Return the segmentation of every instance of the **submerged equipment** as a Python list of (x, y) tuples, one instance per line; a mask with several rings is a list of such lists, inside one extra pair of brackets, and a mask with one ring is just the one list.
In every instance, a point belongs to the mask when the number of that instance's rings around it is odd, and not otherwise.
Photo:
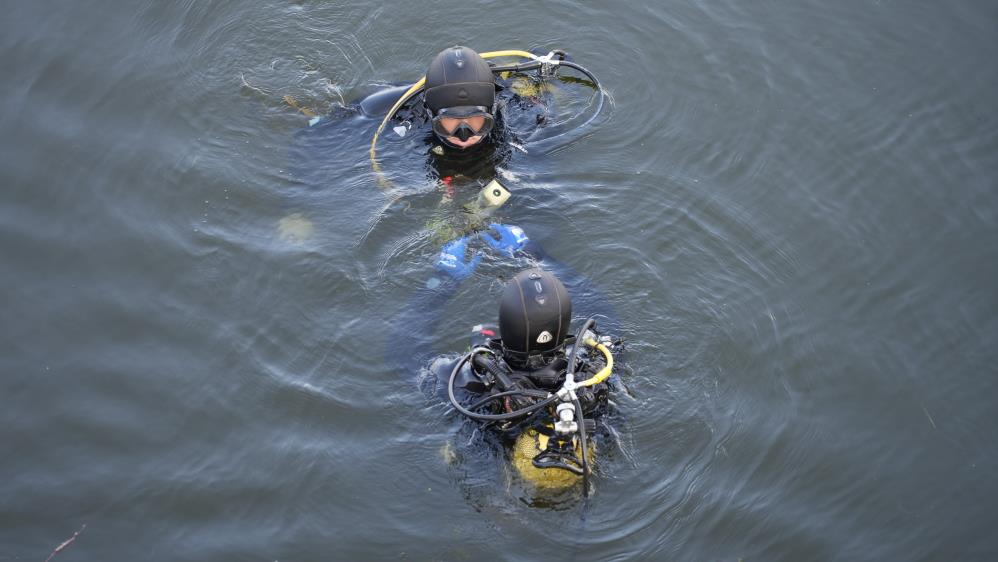
[[(465, 47), (456, 47), (442, 52), (435, 58), (426, 75), (408, 88), (399, 98), (387, 113), (373, 135), (369, 150), (371, 165), (378, 178), (379, 185), (383, 187), (391, 185), (384, 176), (376, 156), (377, 142), (381, 133), (398, 111), (418, 94), (425, 91), (425, 97), (428, 109), (449, 107), (458, 108), (484, 108), (477, 115), (491, 115), (492, 123), (486, 127), (494, 127), (495, 117), (495, 85), (491, 80), (486, 89), (482, 80), (484, 76), (483, 69), (477, 60), (508, 57), (518, 57), (527, 61), (516, 64), (489, 66), (489, 73), (493, 75), (505, 72), (524, 72), (536, 69), (541, 77), (552, 77), (560, 66), (565, 66), (581, 72), (592, 82), (599, 96), (593, 115), (580, 126), (584, 127), (593, 121), (601, 112), (604, 104), (605, 94), (597, 78), (581, 65), (565, 60), (566, 52), (555, 49), (542, 57), (523, 50), (504, 50), (480, 53), (476, 58), (465, 54), (474, 51)], [(460, 52), (466, 69), (461, 72), (462, 78), (469, 78), (469, 83), (465, 85), (463, 97), (459, 83), (453, 83), (448, 79), (446, 84), (436, 84), (434, 63), (449, 53), (454, 57)], [(474, 135), (475, 127), (469, 122), (467, 129), (462, 129), (460, 125), (454, 130), (460, 134), (454, 136), (467, 135), (462, 142)], [(492, 103), (478, 103), (489, 99)], [(484, 131), (483, 136), (490, 131)]]

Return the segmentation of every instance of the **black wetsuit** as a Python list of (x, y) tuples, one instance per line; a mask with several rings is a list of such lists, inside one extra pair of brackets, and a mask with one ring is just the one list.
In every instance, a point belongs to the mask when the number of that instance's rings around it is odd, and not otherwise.
[[(507, 375), (503, 384), (492, 384), (490, 388), (483, 388), (482, 379), (492, 378), (486, 369), (471, 365), (464, 368), (454, 385), (471, 394), (483, 397), (506, 390), (503, 385), (510, 384), (517, 388), (527, 390), (538, 390), (553, 393), (560, 389), (564, 383), (568, 360), (567, 355), (571, 353), (574, 340), (567, 341), (565, 345), (543, 356), (539, 355), (519, 360), (510, 355), (504, 356), (503, 346), (497, 325), (481, 325), (474, 328), (471, 338), (471, 346), (490, 349), (496, 359), (492, 363)], [(606, 406), (610, 385), (605, 381), (595, 385), (577, 388), (576, 392), (586, 417), (601, 415)], [(601, 359), (594, 359), (599, 353), (583, 345), (576, 358), (575, 377), (577, 383), (594, 376), (604, 366)], [(524, 401), (514, 399), (496, 400), (491, 405), (494, 414), (516, 408), (518, 401), (522, 406)]]
[[(433, 179), (451, 178), (487, 182), (496, 177), (498, 169), (506, 167), (517, 150), (522, 150), (522, 140), (546, 124), (549, 101), (541, 96), (525, 96), (517, 93), (501, 80), (496, 80), (496, 123), (486, 138), (473, 146), (463, 149), (451, 147), (439, 141), (429, 129), (429, 118), (421, 96), (410, 101), (397, 111), (383, 134), (391, 138), (395, 126), (403, 126), (408, 134), (418, 134), (417, 131), (426, 130), (424, 138), (427, 147), (428, 175)], [(356, 105), (356, 110), (369, 117), (382, 118), (407, 88), (402, 85), (367, 96)]]

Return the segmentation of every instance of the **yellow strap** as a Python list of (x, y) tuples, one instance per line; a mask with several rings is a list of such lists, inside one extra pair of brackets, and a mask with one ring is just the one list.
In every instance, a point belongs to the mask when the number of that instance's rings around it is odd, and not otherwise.
[(392, 107), (383, 120), (376, 131), (372, 139), (369, 151), (369, 156), (373, 170), (376, 173), (379, 187), (384, 188), (390, 187), (390, 183), (383, 175), (381, 168), (376, 159), (376, 144), (379, 136), (395, 113), (415, 92), (419, 91), (425, 83), (425, 77), (423, 77), (409, 88)]
[(289, 106), (297, 110), (307, 117), (311, 118), (316, 117), (317, 114), (312, 110), (308, 108), (301, 106), (298, 102), (293, 96), (289, 95), (284, 95), (283, 99)]
[(372, 140), (370, 151), (370, 155), (373, 162), (374, 159), (376, 142), (378, 137), (397, 110), (416, 92), (425, 84), (425, 77), (423, 77), (408, 89), (391, 108), (379, 126)]
[[(376, 159), (376, 146), (379, 136), (387, 125), (393, 115), (417, 92), (422, 88), (425, 83), (425, 76), (410, 87), (397, 101), (388, 112), (374, 134), (370, 145), (369, 154), (373, 170), (377, 174), (379, 187), (389, 187), (390, 183), (384, 177), (381, 168)], [(480, 56), (485, 59), (512, 56), (516, 56), (531, 59), (537, 59), (537, 56), (526, 51), (518, 50), (503, 50), (481, 53)]]
[(601, 383), (611, 374), (613, 367), (613, 358), (611, 352), (602, 344), (588, 338), (585, 343), (591, 347), (595, 348), (602, 352), (606, 360), (606, 365), (592, 377), (584, 381), (578, 383), (579, 386), (592, 386)]
[(509, 56), (515, 56), (523, 58), (534, 59), (540, 58), (538, 56), (526, 51), (518, 50), (501, 50), (499, 51), (494, 51), (483, 53), (480, 56), (485, 59)]

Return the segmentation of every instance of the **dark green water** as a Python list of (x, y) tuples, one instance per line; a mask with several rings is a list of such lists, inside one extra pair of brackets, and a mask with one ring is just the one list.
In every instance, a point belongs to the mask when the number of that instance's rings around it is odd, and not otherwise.
[[(464, 2), (380, 5), (303, 2), (6, 2), (0, 40), (2, 323), (0, 327), (0, 560), (42, 560), (84, 524), (87, 529), (54, 560), (992, 560), (998, 557), (998, 450), (992, 433), (998, 421), (998, 9), (992, 2), (803, 2), (624, 3), (553, 2), (538, 6)], [(377, 190), (365, 150), (375, 122), (351, 121), (302, 158), (304, 118), (279, 101), (285, 94), (322, 111), (386, 84), (416, 80), (437, 51), (458, 42), (480, 50), (564, 48), (602, 79), (614, 102), (598, 121), (555, 148), (528, 145), (502, 170), (515, 195), (501, 218), (524, 227), (554, 257), (587, 276), (614, 308), (629, 349), (618, 444), (602, 460), (591, 501), (533, 502), (488, 448), (476, 447), (449, 408), (391, 365), (395, 321), (430, 276), (437, 249), (425, 225), (442, 215), (421, 158), (400, 141), (385, 140), (378, 153), (399, 184), (390, 195)], [(490, 258), (450, 301), (430, 354), (460, 352), (470, 325), (494, 319), (503, 281), (527, 263)]]

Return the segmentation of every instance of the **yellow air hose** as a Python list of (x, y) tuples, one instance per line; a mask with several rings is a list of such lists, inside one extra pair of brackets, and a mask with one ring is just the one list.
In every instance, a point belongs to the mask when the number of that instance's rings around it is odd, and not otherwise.
[[(376, 146), (379, 136), (395, 114), (410, 98), (420, 91), (425, 84), (425, 75), (407, 90), (391, 108), (373, 135), (369, 151), (369, 156), (373, 170), (376, 174), (379, 187), (386, 188), (391, 186), (390, 182), (385, 178), (376, 158)], [(515, 56), (535, 60), (538, 56), (523, 50), (499, 50), (479, 54), (484, 59)]]
[(611, 373), (613, 368), (613, 358), (611, 352), (602, 344), (588, 338), (585, 343), (591, 347), (595, 348), (602, 352), (606, 360), (606, 365), (592, 377), (584, 381), (577, 383), (578, 386), (592, 386), (600, 383), (607, 379)]

